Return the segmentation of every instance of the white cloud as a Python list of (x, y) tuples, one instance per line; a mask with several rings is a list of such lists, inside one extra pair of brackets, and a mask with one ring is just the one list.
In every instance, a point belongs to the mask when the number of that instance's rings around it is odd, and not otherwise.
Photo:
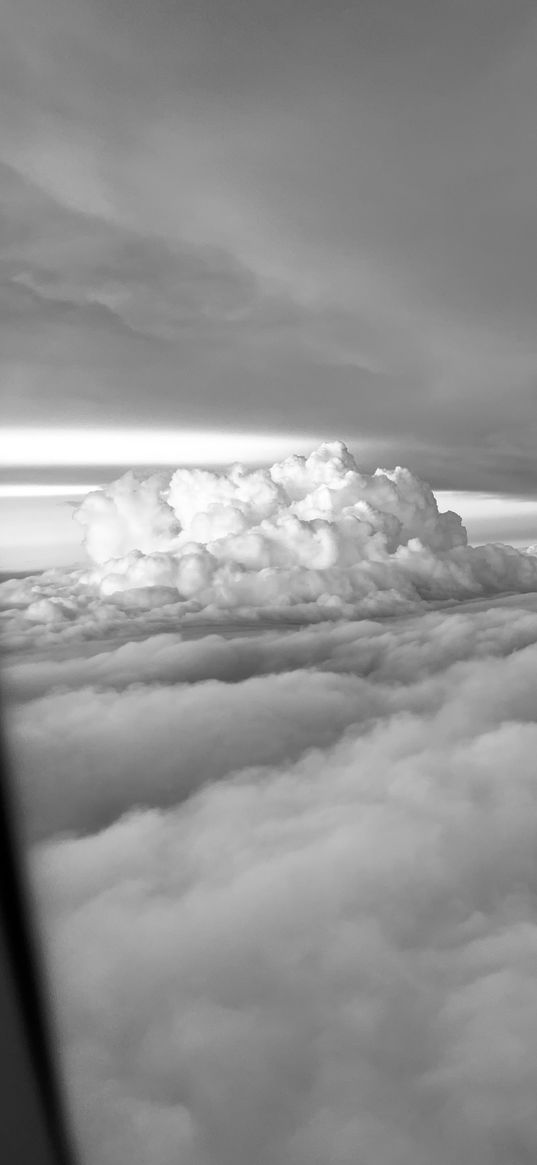
[(84, 526), (86, 550), (97, 565), (89, 579), (105, 596), (130, 589), (157, 586), (176, 588), (182, 600), (197, 599), (202, 607), (264, 609), (314, 602), (317, 609), (347, 614), (364, 613), (364, 605), (379, 599), (395, 610), (420, 598), (438, 599), (537, 586), (537, 563), (507, 547), (467, 547), (467, 536), (459, 516), (452, 511), (440, 512), (431, 489), (406, 469), (378, 470), (372, 475), (360, 473), (351, 454), (341, 442), (323, 444), (306, 458), (294, 456), (267, 469), (246, 470), (239, 465), (220, 473), (181, 468), (170, 477), (154, 475), (142, 481), (129, 473), (105, 490), (87, 496), (76, 515)]
[(124, 634), (128, 636), (194, 624), (257, 623), (271, 625), (411, 613), (430, 603), (458, 601), (477, 596), (537, 590), (537, 557), (501, 544), (470, 546), (459, 516), (452, 511), (440, 512), (431, 488), (403, 467), (363, 475), (343, 443), (324, 443), (306, 457), (294, 455), (267, 468), (247, 468), (237, 463), (221, 473), (186, 467), (144, 476), (130, 471), (106, 488), (89, 492), (77, 511), (92, 568), (66, 573), (52, 571), (31, 579), (7, 582), (0, 589), (0, 603), (8, 644), (17, 647), (32, 637), (43, 642)]

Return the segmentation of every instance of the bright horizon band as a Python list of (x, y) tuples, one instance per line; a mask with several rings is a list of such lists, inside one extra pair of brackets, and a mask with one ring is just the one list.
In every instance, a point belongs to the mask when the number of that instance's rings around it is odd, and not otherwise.
[(215, 464), (237, 461), (248, 462), (273, 461), (297, 452), (309, 452), (319, 443), (315, 435), (302, 436), (254, 433), (193, 430), (102, 429), (22, 428), (0, 429), (0, 467), (8, 467), (139, 465), (178, 465)]
[(9, 483), (0, 485), (0, 499), (62, 498), (75, 497), (82, 497), (92, 490), (102, 488), (95, 484), (82, 483), (54, 484), (28, 483)]

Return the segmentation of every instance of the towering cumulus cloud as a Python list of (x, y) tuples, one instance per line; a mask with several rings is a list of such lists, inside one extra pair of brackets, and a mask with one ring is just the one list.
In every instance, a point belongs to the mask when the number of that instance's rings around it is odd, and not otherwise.
[(143, 477), (132, 470), (106, 488), (90, 492), (74, 515), (81, 526), (91, 566), (71, 572), (48, 571), (38, 577), (4, 583), (0, 588), (0, 610), (10, 642), (16, 646), (28, 639), (30, 625), (34, 638), (93, 637), (122, 631), (128, 635), (153, 631), (194, 623), (296, 623), (406, 613), (423, 608), (425, 603), (447, 602), (511, 591), (528, 592), (537, 588), (537, 555), (504, 545), (470, 546), (460, 517), (451, 511), (440, 513), (432, 489), (404, 467), (362, 474), (343, 442), (324, 443), (307, 457), (293, 456), (268, 468), (248, 469), (236, 464), (224, 472), (184, 468)]
[(406, 469), (378, 470), (372, 475), (361, 474), (343, 442), (325, 443), (307, 457), (293, 456), (269, 469), (246, 470), (238, 464), (224, 473), (179, 468), (170, 478), (158, 474), (140, 481), (132, 472), (85, 500), (76, 515), (84, 528), (87, 551), (96, 565), (86, 579), (106, 596), (136, 588), (173, 587), (181, 600), (194, 600), (206, 609), (273, 609), (314, 604), (315, 610), (352, 615), (367, 610), (395, 609), (420, 598), (442, 599), (535, 585), (537, 563), (507, 548), (469, 548), (460, 517), (453, 512), (439, 513), (432, 490)]
[(323, 443), (307, 457), (291, 457), (268, 468), (249, 469), (237, 464), (220, 473), (188, 468), (143, 477), (131, 470), (109, 486), (89, 493), (75, 515), (83, 530), (90, 569), (46, 572), (37, 577), (10, 581), (0, 586), (0, 610), (8, 642), (16, 647), (32, 637), (63, 638), (143, 634), (153, 631), (195, 623), (297, 623), (410, 613), (431, 602), (447, 602), (512, 591), (529, 592), (537, 588), (537, 555), (504, 545), (470, 546), (458, 514), (440, 513), (431, 488), (405, 468), (380, 469), (363, 475), (343, 443)]
[(238, 464), (222, 474), (196, 469), (179, 469), (169, 477), (158, 473), (140, 481), (131, 471), (104, 490), (88, 495), (78, 511), (88, 552), (95, 565), (86, 580), (105, 596), (135, 588), (173, 587), (181, 600), (196, 600), (202, 608), (277, 608), (298, 604), (350, 614), (369, 604), (393, 607), (419, 597), (439, 599), (535, 585), (537, 564), (509, 548), (469, 548), (460, 517), (453, 512), (439, 513), (432, 490), (406, 469), (378, 470), (372, 475), (363, 475), (343, 442), (325, 443), (307, 457), (293, 456), (269, 469), (246, 470)]

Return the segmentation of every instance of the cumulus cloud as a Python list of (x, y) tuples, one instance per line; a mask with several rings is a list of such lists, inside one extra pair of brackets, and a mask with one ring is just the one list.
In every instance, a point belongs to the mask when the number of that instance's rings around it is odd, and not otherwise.
[(268, 469), (246, 470), (238, 464), (224, 473), (179, 468), (164, 485), (160, 476), (139, 481), (131, 474), (85, 499), (76, 515), (85, 528), (87, 552), (98, 566), (87, 577), (105, 596), (135, 588), (175, 587), (181, 600), (197, 599), (204, 608), (275, 608), (304, 603), (349, 615), (374, 596), (390, 594), (392, 607), (417, 598), (472, 594), (486, 589), (506, 589), (513, 576), (531, 575), (536, 564), (513, 563), (507, 553), (470, 551), (460, 517), (452, 512), (439, 513), (432, 490), (406, 469), (378, 470), (372, 475), (361, 474), (343, 442), (325, 443), (307, 457), (292, 456)]
[(7, 644), (17, 648), (32, 640), (49, 641), (142, 634), (197, 624), (309, 622), (394, 615), (421, 609), (425, 603), (447, 602), (507, 592), (530, 592), (537, 589), (537, 557), (504, 545), (470, 546), (460, 517), (452, 511), (440, 512), (432, 489), (408, 470), (400, 467), (363, 475), (343, 442), (324, 443), (308, 456), (292, 456), (268, 468), (246, 468), (238, 464), (221, 472), (183, 468), (142, 478), (133, 471), (85, 498), (75, 515), (82, 527), (91, 568), (67, 572), (50, 571), (30, 579), (13, 580), (0, 586), (0, 602)]

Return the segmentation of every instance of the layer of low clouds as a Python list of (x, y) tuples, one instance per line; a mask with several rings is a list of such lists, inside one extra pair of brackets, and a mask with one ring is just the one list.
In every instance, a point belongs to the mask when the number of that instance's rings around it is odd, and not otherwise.
[(8, 7), (2, 44), (0, 154), (4, 223), (2, 251), (2, 413), (14, 422), (103, 423), (215, 424), (262, 429), (312, 430), (376, 442), (373, 460), (384, 463), (396, 437), (402, 458), (437, 487), (535, 491), (535, 210), (536, 21), (530, 0), (463, 0), (444, 6), (386, 0), (347, 5), (215, 2), (102, 5), (95, 0), (19, 0)]
[(536, 1153), (537, 1021), (535, 894), (535, 685), (537, 681), (537, 601), (532, 595), (468, 603), (418, 616), (267, 632), (251, 638), (220, 634), (186, 642), (174, 633), (100, 650), (86, 657), (75, 642), (63, 658), (13, 658), (3, 669), (10, 745), (49, 966), (65, 1087), (83, 1165), (223, 1165), (326, 1165), (432, 1165), (527, 1163)]

